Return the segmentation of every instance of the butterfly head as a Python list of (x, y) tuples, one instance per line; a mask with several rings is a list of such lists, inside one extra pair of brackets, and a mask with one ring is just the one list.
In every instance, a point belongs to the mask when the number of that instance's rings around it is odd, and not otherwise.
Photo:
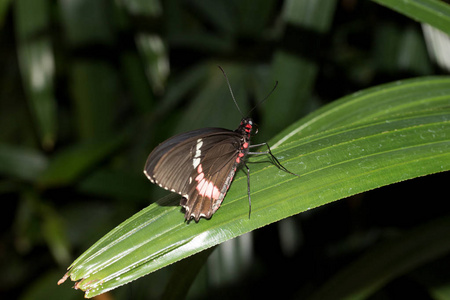
[(256, 125), (251, 118), (243, 118), (236, 132), (240, 133), (242, 135), (249, 137), (252, 135), (256, 134), (258, 130), (257, 129)]

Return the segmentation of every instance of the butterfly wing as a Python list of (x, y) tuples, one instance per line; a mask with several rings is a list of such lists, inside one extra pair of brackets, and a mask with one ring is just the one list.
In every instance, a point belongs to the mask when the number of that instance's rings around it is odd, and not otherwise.
[(240, 147), (240, 135), (230, 130), (218, 128), (205, 128), (181, 134), (173, 137), (160, 144), (150, 153), (145, 166), (144, 172), (150, 181), (170, 191), (179, 193), (183, 197), (180, 204), (186, 209), (185, 218), (189, 219), (194, 218), (197, 222), (201, 217), (210, 218), (219, 207), (230, 185), (238, 164), (237, 159)]

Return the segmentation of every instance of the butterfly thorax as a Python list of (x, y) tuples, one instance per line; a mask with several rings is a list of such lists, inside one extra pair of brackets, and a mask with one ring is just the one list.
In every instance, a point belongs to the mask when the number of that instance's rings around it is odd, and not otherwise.
[(236, 165), (238, 165), (242, 163), (243, 159), (247, 154), (249, 150), (250, 143), (250, 139), (253, 132), (253, 122), (251, 118), (243, 118), (239, 126), (235, 131), (236, 133), (240, 135), (240, 144), (238, 152), (238, 157), (236, 157)]

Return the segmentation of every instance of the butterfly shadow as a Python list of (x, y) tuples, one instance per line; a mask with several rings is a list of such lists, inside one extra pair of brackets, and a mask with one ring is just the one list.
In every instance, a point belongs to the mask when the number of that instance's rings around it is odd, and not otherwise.
[[(182, 198), (182, 196), (178, 194), (174, 193), (169, 193), (168, 195), (164, 196), (158, 200), (153, 203), (155, 204), (164, 207), (179, 207), (179, 212), (181, 213), (180, 217), (184, 217), (185, 213), (185, 208), (180, 205), (180, 202)], [(186, 220), (188, 224), (192, 220)]]

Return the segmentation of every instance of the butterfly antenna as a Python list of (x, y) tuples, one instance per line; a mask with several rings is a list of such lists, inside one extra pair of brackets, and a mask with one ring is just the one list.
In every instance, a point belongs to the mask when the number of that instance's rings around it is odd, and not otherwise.
[(279, 81), (276, 81), (274, 86), (268, 95), (254, 106), (248, 113), (249, 116), (251, 112), (257, 107), (266, 101), (271, 95), (275, 90), (277, 88), (278, 82)]
[(238, 105), (233, 93), (230, 83), (227, 76), (225, 72), (221, 66), (218, 66), (219, 68), (222, 72), (226, 80), (230, 93), (235, 104), (242, 117), (244, 117), (244, 116), (241, 110)]

